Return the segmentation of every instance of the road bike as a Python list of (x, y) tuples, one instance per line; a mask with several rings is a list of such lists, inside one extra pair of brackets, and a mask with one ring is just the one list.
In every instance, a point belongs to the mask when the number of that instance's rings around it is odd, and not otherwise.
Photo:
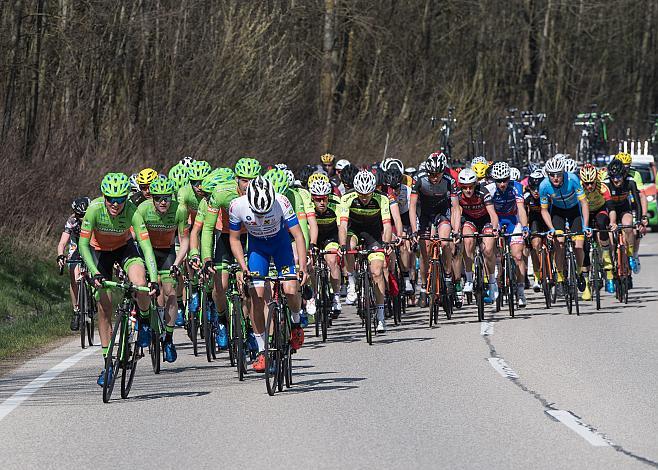
[(357, 296), (357, 312), (362, 321), (362, 326), (365, 330), (366, 340), (369, 345), (372, 345), (373, 337), (373, 331), (376, 336), (376, 310), (377, 310), (375, 298), (374, 285), (369, 267), (368, 258), (370, 254), (377, 253), (384, 253), (384, 249), (358, 249), (354, 250), (349, 250), (345, 253), (355, 255), (355, 280)]
[(517, 296), (517, 279), (516, 272), (517, 266), (510, 250), (510, 239), (513, 237), (519, 237), (523, 236), (523, 232), (519, 232), (508, 234), (504, 233), (507, 226), (503, 225), (499, 234), (499, 245), (498, 247), (501, 258), (501, 270), (499, 274), (500, 278), (499, 285), (499, 295), (496, 301), (496, 312), (500, 311), (503, 305), (507, 304), (510, 316), (514, 318)]
[(108, 346), (105, 362), (103, 389), (103, 403), (109, 403), (119, 371), (121, 371), (121, 395), (123, 399), (127, 398), (133, 382), (138, 360), (142, 355), (136, 343), (138, 334), (137, 307), (133, 295), (138, 292), (149, 292), (148, 287), (137, 286), (127, 281), (116, 282), (112, 281), (103, 281), (103, 288), (114, 288), (123, 291), (123, 296), (116, 308), (115, 321)]
[(295, 273), (281, 276), (251, 277), (251, 280), (265, 281), (271, 283), (271, 299), (267, 304), (267, 311), (266, 330), (268, 337), (265, 343), (265, 381), (268, 394), (272, 397), (277, 391), (282, 392), (284, 385), (288, 389), (292, 384), (292, 361), (291, 356), (293, 352), (290, 343), (292, 325), (291, 316), (286, 297), (283, 293), (281, 283), (287, 281), (299, 279)]
[[(600, 310), (601, 306), (601, 290), (604, 286), (605, 272), (603, 267), (602, 254), (603, 249), (594, 235), (589, 241), (590, 249), (590, 269), (589, 276), (590, 284), (595, 302), (596, 310)], [(602, 232), (609, 232), (606, 230), (592, 229), (593, 235)]]
[(443, 242), (451, 242), (455, 241), (455, 237), (440, 237), (437, 235), (419, 237), (421, 240), (429, 242), (428, 251), (428, 270), (426, 279), (430, 318), (429, 326), (431, 327), (438, 322), (439, 316), (439, 307), (442, 307), (448, 320), (452, 319), (453, 308), (455, 304), (455, 295), (454, 286), (452, 280), (448, 279), (443, 260)]
[(600, 161), (608, 152), (608, 139), (607, 122), (612, 120), (612, 116), (608, 113), (602, 113), (597, 111), (598, 105), (592, 103), (590, 112), (577, 114), (574, 126), (581, 127), (580, 137), (577, 149), (577, 161), (597, 164), (606, 162)]
[(566, 275), (565, 276), (565, 286), (564, 293), (568, 314), (571, 315), (575, 306), (576, 315), (580, 315), (579, 302), (579, 298), (578, 277), (580, 276), (578, 272), (575, 252), (574, 237), (579, 236), (584, 236), (583, 232), (571, 232), (567, 221), (564, 232), (556, 235), (564, 238), (565, 260)]
[(635, 229), (635, 225), (620, 225), (612, 232), (612, 246), (615, 247), (615, 256), (612, 257), (613, 263), (613, 272), (615, 276), (616, 292), (616, 297), (620, 303), (628, 304), (628, 296), (631, 284), (631, 272), (627, 250), (627, 246), (624, 233), (624, 229)]
[(475, 242), (473, 260), (473, 295), (476, 304), (479, 322), (484, 321), (484, 298), (487, 293), (487, 278), (494, 273), (486, 273), (486, 266), (483, 253), (481, 247), (481, 239), (494, 237), (494, 233), (474, 233), (472, 234), (462, 234), (460, 238), (473, 238)]
[(542, 240), (542, 245), (538, 253), (539, 263), (540, 261), (541, 287), (546, 307), (549, 310), (556, 301), (556, 277), (557, 279), (556, 269), (553, 257), (553, 242), (548, 237), (549, 232), (532, 232), (531, 237), (539, 236)]
[(319, 337), (321, 332), (322, 338), (322, 342), (326, 342), (328, 330), (331, 323), (332, 313), (332, 297), (330, 279), (330, 273), (325, 258), (328, 255), (336, 255), (339, 253), (334, 250), (319, 250), (314, 257), (315, 275), (315, 303), (316, 307), (315, 322), (315, 336)]
[(237, 263), (229, 266), (229, 280), (227, 292), (228, 310), (231, 319), (228, 323), (229, 349), (235, 359), (235, 364), (240, 382), (244, 380), (244, 376), (247, 372), (247, 358), (251, 353), (251, 360), (255, 359), (255, 351), (248, 352), (247, 342), (247, 338), (249, 327), (249, 320), (244, 316), (242, 308), (245, 291), (240, 289), (237, 277), (237, 273), (241, 271), (240, 267)]
[(88, 271), (84, 263), (80, 263), (80, 274), (76, 281), (78, 293), (78, 300), (77, 300), (80, 318), (80, 337), (82, 350), (86, 348), (86, 344), (92, 347), (94, 340), (94, 325), (97, 312), (97, 305), (92, 284), (88, 275)]
[(455, 108), (452, 106), (448, 106), (448, 116), (446, 117), (437, 118), (433, 117), (431, 118), (432, 126), (434, 126), (435, 121), (440, 120), (442, 124), (440, 129), (439, 142), (438, 142), (440, 150), (445, 154), (449, 161), (452, 161), (452, 133), (457, 121), (454, 115)]

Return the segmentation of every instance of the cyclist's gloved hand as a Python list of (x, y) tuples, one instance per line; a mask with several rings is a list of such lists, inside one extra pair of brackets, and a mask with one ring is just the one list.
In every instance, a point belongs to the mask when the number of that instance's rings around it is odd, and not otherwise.
[(193, 269), (198, 270), (199, 270), (200, 266), (200, 260), (199, 256), (194, 255), (189, 258), (189, 262)]
[(348, 250), (348, 246), (346, 245), (342, 245), (339, 249), (340, 254), (344, 256), (347, 252)]
[(203, 268), (203, 272), (206, 274), (214, 274), (215, 270), (213, 264), (214, 263), (210, 260), (209, 260), (205, 262)]
[(307, 301), (311, 300), (313, 298), (314, 294), (313, 289), (309, 284), (306, 284), (302, 286), (302, 298)]
[(523, 236), (525, 239), (529, 235), (530, 231), (528, 226), (523, 226), (522, 228)]
[(177, 278), (180, 274), (180, 270), (178, 266), (176, 265), (172, 265), (170, 269), (170, 276), (173, 278)]
[(66, 259), (66, 256), (62, 254), (57, 256), (57, 262), (60, 267), (64, 267)]
[(152, 281), (148, 283), (148, 287), (152, 294), (153, 295), (158, 296), (160, 293), (160, 287), (158, 282), (157, 282)]
[(585, 226), (583, 229), (583, 231), (587, 237), (591, 237), (592, 235), (592, 229), (589, 227)]
[(93, 276), (93, 281), (94, 285), (97, 289), (102, 287), (102, 284), (105, 279), (103, 275), (99, 273)]

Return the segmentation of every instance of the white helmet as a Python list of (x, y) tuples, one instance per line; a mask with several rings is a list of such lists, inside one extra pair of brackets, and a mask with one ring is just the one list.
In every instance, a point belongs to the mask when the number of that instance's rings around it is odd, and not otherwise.
[(564, 159), (559, 159), (554, 157), (554, 158), (548, 160), (545, 165), (544, 169), (547, 174), (562, 173), (565, 169), (565, 163)]
[(404, 173), (408, 175), (412, 175), (416, 173), (417, 171), (418, 170), (414, 167), (407, 167), (406, 169), (405, 167)]
[(486, 164), (488, 163), (485, 157), (483, 156), (475, 156), (471, 162), (471, 167), (476, 164), (478, 163), (482, 163)]
[(294, 187), (295, 185), (295, 176), (291, 169), (285, 169), (284, 172), (285, 172), (288, 179), (288, 183), (289, 187)]
[(404, 173), (404, 165), (401, 160), (400, 160), (396, 158), (388, 158), (386, 159), (385, 159), (381, 166), (386, 171), (387, 171), (392, 167), (397, 167), (401, 173)]
[(574, 160), (570, 158), (568, 158), (564, 160), (564, 167), (566, 172), (570, 173), (574, 173), (578, 171), (578, 163)]
[(447, 165), (447, 158), (443, 152), (436, 152), (431, 154), (430, 154), (425, 163), (425, 168), (428, 173), (437, 173), (442, 172), (446, 169)]
[(464, 168), (459, 172), (458, 177), (458, 181), (460, 185), (467, 185), (474, 184), (478, 182), (477, 176), (474, 171), (470, 168)]
[(376, 179), (375, 175), (371, 172), (366, 170), (360, 170), (354, 178), (353, 186), (356, 192), (363, 194), (368, 194), (374, 192), (376, 188)]
[(278, 163), (274, 165), (275, 168), (281, 170), (287, 170), (288, 168), (288, 166), (284, 163)]
[(335, 165), (335, 169), (340, 171), (342, 170), (349, 165), (350, 165), (350, 162), (347, 160), (345, 159), (341, 159), (337, 161)]
[(194, 164), (195, 159), (190, 156), (187, 156), (185, 157), (179, 161), (179, 164), (185, 167), (186, 168), (190, 168), (192, 164), (193, 162)]
[(246, 194), (250, 208), (257, 214), (265, 214), (270, 211), (274, 204), (275, 200), (275, 191), (273, 186), (270, 181), (259, 175), (258, 177), (250, 181)]
[(490, 173), (492, 178), (495, 180), (500, 180), (510, 178), (510, 167), (508, 163), (500, 161), (496, 162), (492, 165)]
[(140, 190), (139, 185), (137, 182), (137, 175), (138, 174), (134, 173), (130, 176), (130, 186), (132, 191), (135, 192), (139, 192)]
[(311, 195), (316, 196), (324, 196), (329, 195), (332, 191), (332, 186), (328, 179), (324, 178), (316, 178), (309, 184), (308, 189)]
[(564, 160), (568, 158), (569, 157), (565, 154), (560, 153), (556, 154), (555, 154), (553, 158), (557, 160)]
[(518, 181), (521, 179), (521, 175), (520, 170), (515, 167), (511, 167), (510, 170), (510, 179), (513, 181)]

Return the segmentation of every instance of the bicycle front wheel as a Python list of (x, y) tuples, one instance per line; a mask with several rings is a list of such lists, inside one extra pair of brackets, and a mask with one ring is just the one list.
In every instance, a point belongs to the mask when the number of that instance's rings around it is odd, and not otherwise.
[[(124, 316), (122, 312), (119, 312), (116, 319), (108, 347), (107, 355), (105, 359), (104, 379), (103, 388), (103, 402), (108, 403), (111, 397), (115, 383), (118, 372), (119, 374), (120, 363), (121, 345), (123, 341), (124, 331), (123, 324), (124, 320)], [(117, 350), (115, 356), (115, 349)]]
[(483, 264), (482, 259), (477, 255), (474, 262), (474, 294), (477, 308), (478, 320), (480, 322), (484, 321), (484, 283), (483, 270), (482, 268)]
[(268, 337), (265, 343), (265, 377), (267, 392), (272, 397), (276, 392), (282, 367), (282, 342), (280, 326), (280, 306), (273, 302), (268, 305), (268, 312), (266, 326), (266, 333)]
[(88, 346), (92, 346), (94, 343), (95, 322), (96, 310), (96, 303), (90, 288), (87, 284), (86, 287), (87, 292), (86, 297), (86, 317), (85, 321), (87, 333)]
[(364, 317), (364, 324), (366, 336), (367, 343), (372, 346), (372, 311), (374, 308), (372, 290), (373, 288), (369, 278), (367, 280), (364, 284), (364, 297), (363, 301)]
[(506, 291), (507, 295), (507, 300), (510, 317), (514, 318), (515, 310), (515, 305), (516, 285), (515, 279), (516, 275), (515, 268), (515, 264), (510, 254), (505, 257), (505, 275), (507, 278), (507, 287)]
[(87, 310), (88, 306), (87, 297), (87, 291), (85, 282), (81, 279), (82, 280), (77, 281), (78, 295), (79, 326), (80, 334), (81, 346), (82, 350), (86, 348), (87, 332)]

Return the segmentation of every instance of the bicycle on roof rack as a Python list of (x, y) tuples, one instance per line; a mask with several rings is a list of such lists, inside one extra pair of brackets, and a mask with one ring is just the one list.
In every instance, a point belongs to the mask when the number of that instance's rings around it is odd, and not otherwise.
[(448, 113), (447, 117), (436, 118), (433, 115), (431, 119), (432, 127), (434, 127), (436, 121), (441, 121), (441, 125), (438, 143), (441, 151), (445, 154), (450, 162), (452, 159), (452, 150), (453, 146), (452, 141), (452, 134), (457, 121), (454, 115), (455, 106), (448, 106)]
[(576, 154), (578, 161), (585, 163), (602, 163), (609, 150), (607, 123), (613, 120), (610, 114), (597, 111), (598, 105), (594, 103), (590, 106), (590, 112), (577, 114), (574, 126), (581, 128), (579, 141)]

